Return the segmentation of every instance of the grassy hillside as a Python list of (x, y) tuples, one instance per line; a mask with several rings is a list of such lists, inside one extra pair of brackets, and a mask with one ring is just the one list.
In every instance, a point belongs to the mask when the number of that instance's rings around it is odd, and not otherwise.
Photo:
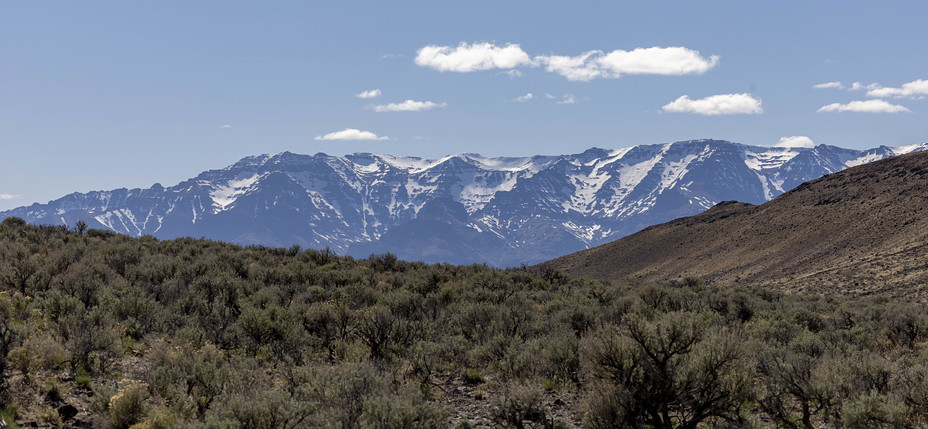
[(359, 261), (316, 250), (247, 248), (211, 241), (136, 239), (95, 230), (81, 233), (57, 227), (34, 227), (12, 217), (0, 223), (0, 411), (7, 425), (125, 427), (322, 427), (327, 428), (478, 427), (809, 427), (922, 427), (928, 424), (928, 315), (923, 307), (880, 298), (854, 299), (779, 294), (762, 289), (706, 287), (695, 281), (665, 285), (611, 284), (568, 278), (553, 270), (496, 270), (481, 266), (430, 265), (400, 261), (388, 254)]
[(879, 294), (919, 300), (928, 300), (928, 151), (899, 156), (855, 167), (808, 182), (769, 202), (758, 206), (733, 202), (723, 203), (701, 214), (655, 226), (611, 243), (550, 261), (546, 265), (573, 275), (602, 279), (636, 278), (640, 281), (660, 281), (692, 277), (721, 286), (740, 284), (762, 284), (782, 290), (859, 295)]

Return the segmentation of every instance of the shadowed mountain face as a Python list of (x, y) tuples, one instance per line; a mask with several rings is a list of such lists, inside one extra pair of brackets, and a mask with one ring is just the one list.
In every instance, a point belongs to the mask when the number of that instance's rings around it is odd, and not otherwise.
[(601, 246), (562, 257), (543, 264), (571, 274), (610, 280), (633, 278), (648, 281), (663, 281), (688, 277), (699, 278), (716, 285), (753, 284), (773, 285), (790, 290), (860, 294), (879, 292), (928, 298), (928, 153), (923, 152), (895, 157), (848, 169), (804, 184), (760, 206), (736, 202), (721, 203), (701, 214), (668, 222)]
[(822, 145), (814, 148), (759, 147), (714, 140), (698, 140), (611, 150), (593, 148), (577, 155), (492, 158), (465, 153), (434, 160), (386, 155), (358, 154), (344, 156), (281, 154), (248, 157), (224, 169), (207, 171), (167, 189), (158, 184), (148, 189), (122, 189), (72, 194), (46, 204), (35, 204), (0, 213), (0, 218), (17, 215), (31, 223), (72, 225), (82, 219), (92, 228), (103, 228), (135, 236), (150, 234), (159, 238), (202, 237), (239, 243), (278, 246), (331, 247), (336, 253), (362, 256), (390, 251), (405, 259), (457, 263), (485, 262), (499, 267), (535, 263), (614, 240), (655, 224), (701, 212), (722, 200), (737, 200), (760, 204), (803, 182), (861, 163), (928, 148), (928, 144), (860, 151)]

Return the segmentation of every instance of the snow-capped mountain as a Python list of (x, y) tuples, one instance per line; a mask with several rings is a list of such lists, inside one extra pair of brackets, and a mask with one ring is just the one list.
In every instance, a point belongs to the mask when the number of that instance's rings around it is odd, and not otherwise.
[(362, 256), (390, 251), (405, 259), (461, 263), (484, 262), (501, 267), (543, 261), (625, 236), (651, 225), (702, 211), (725, 199), (761, 204), (806, 181), (852, 166), (899, 154), (928, 149), (928, 143), (858, 151), (823, 145), (812, 148), (762, 147), (715, 140), (697, 140), (610, 150), (594, 148), (577, 155), (493, 158), (472, 154), (457, 154), (434, 160), (386, 155), (356, 154), (346, 156), (279, 154), (247, 157), (224, 169), (210, 170), (174, 186), (74, 193), (52, 202), (0, 212), (0, 218), (18, 216), (32, 223), (72, 225), (82, 219), (92, 228), (103, 228), (135, 236), (149, 234), (159, 238), (203, 237), (240, 243), (279, 246), (329, 247), (338, 253)]

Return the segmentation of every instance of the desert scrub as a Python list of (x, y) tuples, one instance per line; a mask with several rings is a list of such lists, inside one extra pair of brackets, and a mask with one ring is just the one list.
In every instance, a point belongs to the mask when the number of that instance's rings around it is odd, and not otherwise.
[[(0, 364), (6, 377), (30, 374), (32, 383), (7, 383), (0, 391), (0, 408), (27, 394), (42, 395), (42, 381), (62, 372), (76, 372), (73, 385), (61, 379), (60, 391), (82, 396), (91, 404), (89, 420), (100, 426), (140, 424), (144, 427), (250, 426), (347, 427), (403, 426), (414, 420), (447, 428), (454, 424), (440, 405), (461, 386), (462, 398), (500, 406), (499, 424), (517, 425), (515, 417), (545, 415), (545, 424), (522, 419), (522, 425), (557, 427), (549, 401), (562, 395), (581, 395), (581, 405), (569, 415), (583, 415), (589, 427), (698, 424), (709, 426), (764, 420), (783, 426), (885, 426), (924, 427), (928, 422), (928, 308), (885, 299), (803, 296), (750, 287), (718, 289), (692, 281), (665, 285), (644, 285), (573, 279), (527, 267), (510, 270), (401, 261), (388, 254), (366, 259), (339, 257), (331, 251), (239, 246), (206, 240), (134, 238), (89, 229), (82, 234), (60, 227), (29, 226), (17, 218), (0, 221), (0, 290)], [(641, 404), (666, 403), (668, 417), (654, 423), (641, 413)], [(20, 403), (29, 417), (43, 415), (45, 402)], [(9, 270), (34, 267), (39, 267), (24, 281)], [(118, 385), (112, 379), (143, 380), (149, 387)], [(720, 399), (707, 408), (701, 397), (713, 392)], [(545, 400), (532, 403), (533, 391)], [(139, 360), (133, 350), (145, 351)]]
[(111, 422), (115, 428), (120, 429), (127, 428), (141, 421), (145, 414), (145, 400), (149, 397), (148, 384), (139, 380), (124, 380), (119, 383), (119, 387), (117, 393), (109, 398), (108, 408)]
[(463, 373), (463, 380), (465, 384), (474, 385), (480, 384), (484, 382), (484, 378), (478, 369), (472, 368), (466, 368)]
[(547, 426), (549, 425), (543, 402), (543, 393), (541, 387), (533, 383), (509, 382), (500, 387), (498, 394), (492, 400), (494, 411), (493, 417), (495, 422), (502, 426), (521, 429), (525, 426), (524, 421)]

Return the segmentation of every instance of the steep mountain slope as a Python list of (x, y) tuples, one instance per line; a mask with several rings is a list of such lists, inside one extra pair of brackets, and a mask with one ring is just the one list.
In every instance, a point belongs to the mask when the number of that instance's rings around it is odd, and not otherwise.
[(697, 140), (610, 150), (594, 148), (576, 155), (493, 158), (472, 154), (457, 154), (434, 160), (386, 155), (356, 154), (343, 157), (286, 153), (248, 157), (224, 169), (208, 171), (171, 187), (75, 193), (48, 203), (0, 212), (0, 218), (17, 215), (31, 223), (69, 224), (81, 219), (92, 226), (135, 236), (150, 234), (163, 239), (181, 236), (205, 237), (239, 243), (278, 246), (331, 247), (336, 253), (363, 256), (391, 251), (406, 259), (460, 263), (483, 262), (504, 266), (538, 262), (613, 240), (654, 224), (700, 212), (725, 199), (762, 203), (805, 181), (864, 162), (927, 148), (928, 144), (860, 151), (822, 145), (814, 148), (757, 147), (717, 140)]
[(814, 180), (759, 206), (736, 202), (724, 202), (698, 215), (668, 222), (601, 246), (562, 257), (543, 264), (571, 274), (603, 279), (633, 278), (649, 281), (662, 281), (687, 277), (699, 278), (716, 285), (751, 284), (776, 285), (786, 289), (822, 292), (828, 290), (854, 294), (895, 291), (900, 295), (928, 297), (928, 153), (920, 152), (891, 158), (852, 168)]

